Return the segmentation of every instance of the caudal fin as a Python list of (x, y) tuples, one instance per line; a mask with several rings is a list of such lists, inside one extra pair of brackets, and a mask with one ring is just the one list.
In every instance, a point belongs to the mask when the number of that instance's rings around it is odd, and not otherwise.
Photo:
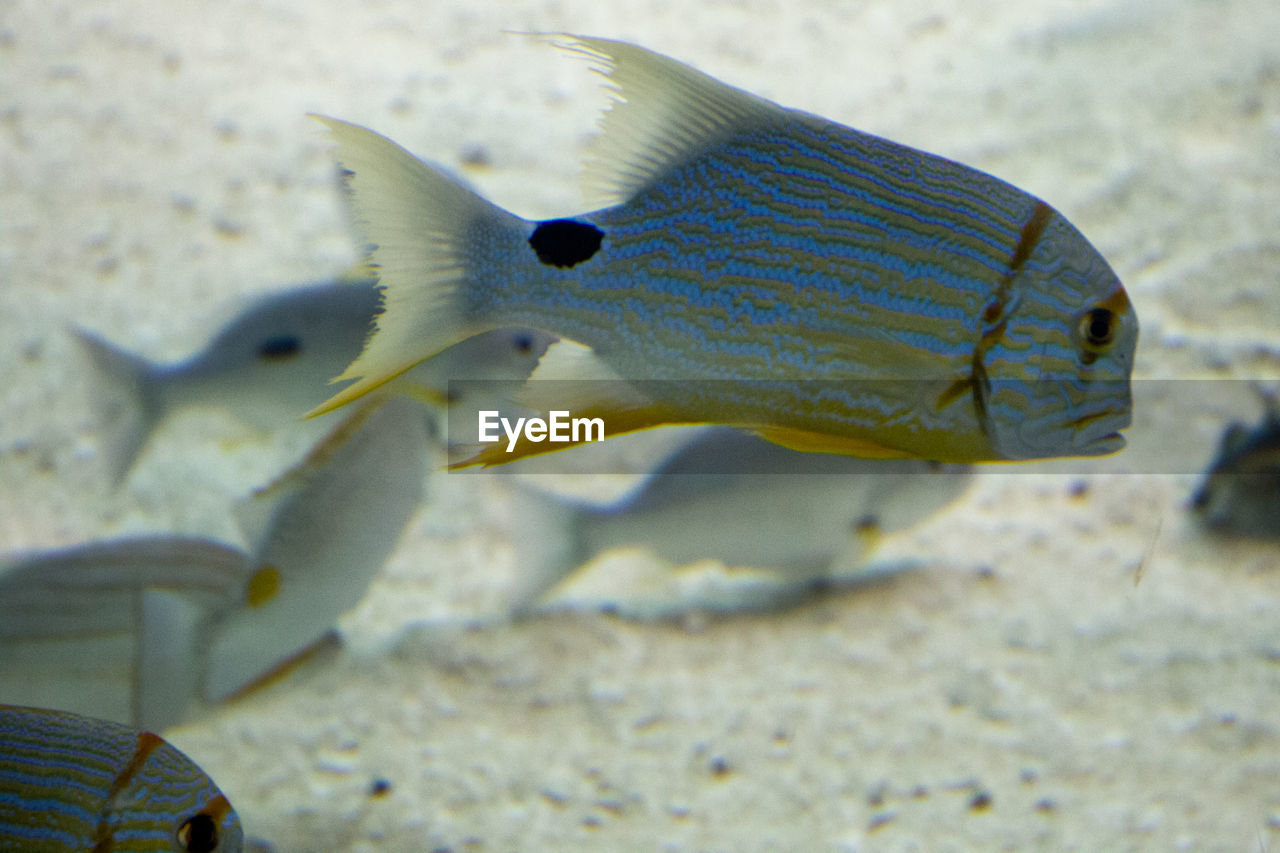
[(454, 344), (486, 329), (464, 323), (463, 294), (468, 274), (467, 243), (479, 223), (520, 226), (521, 222), (381, 135), (359, 126), (327, 117), (313, 116), (327, 127), (336, 143), (335, 158), (343, 169), (356, 226), (371, 249), (370, 262), (383, 292), (383, 312), (375, 317), (376, 328), (359, 357), (335, 381), (356, 380), (310, 413), (314, 417), (348, 404)]
[(72, 331), (95, 367), (102, 381), (95, 383), (94, 394), (107, 431), (104, 454), (114, 482), (120, 483), (131, 468), (149, 437), (163, 417), (164, 408), (156, 378), (156, 367), (143, 357), (127, 351), (82, 328), (72, 327)]

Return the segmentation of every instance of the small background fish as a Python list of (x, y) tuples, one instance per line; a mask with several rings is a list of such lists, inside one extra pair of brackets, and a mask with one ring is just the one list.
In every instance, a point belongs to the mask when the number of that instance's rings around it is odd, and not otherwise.
[[(80, 327), (73, 331), (103, 378), (95, 390), (114, 435), (106, 452), (115, 477), (124, 476), (154, 430), (173, 414), (195, 407), (219, 408), (264, 431), (298, 426), (300, 417), (334, 392), (329, 380), (355, 358), (369, 333), (380, 300), (375, 281), (359, 279), (293, 287), (258, 298), (233, 318), (195, 353), (178, 362), (159, 364), (125, 350)], [(441, 404), (446, 401), (451, 380), (493, 380), (495, 392), (504, 381), (523, 381), (533, 369), (553, 338), (533, 329), (499, 329), (466, 342), (415, 369), (401, 385), (425, 389)]]
[(28, 853), (79, 851), (206, 853), (240, 853), (244, 836), (236, 811), (211, 779), (185, 755), (158, 736), (107, 721), (36, 708), (0, 705), (0, 850)]
[(1230, 423), (1222, 434), (1217, 454), (1210, 463), (1191, 499), (1191, 507), (1209, 527), (1222, 532), (1273, 538), (1280, 535), (1280, 391), (1260, 392), (1264, 408), (1262, 420), (1252, 427), (1238, 421)]
[[(537, 591), (537, 611), (592, 608), (643, 618), (670, 616), (697, 610), (737, 611), (766, 609), (788, 603), (816, 588), (866, 580), (868, 560), (882, 535), (916, 524), (955, 498), (970, 482), (968, 469), (909, 460), (870, 460), (802, 454), (724, 427), (695, 431), (686, 447), (660, 467), (627, 502), (609, 507), (522, 507), (517, 516), (526, 520), (519, 537), (524, 554), (547, 553), (547, 566), (529, 573), (554, 587)], [(650, 560), (632, 560), (628, 575), (606, 556), (620, 549), (644, 552)], [(560, 544), (537, 547), (534, 526)]]
[(200, 705), (222, 700), (277, 670), (333, 630), (339, 616), (357, 604), (395, 546), (407, 520), (422, 500), (429, 446), (420, 405), (399, 398), (355, 413), (293, 470), (240, 506), (250, 550), (199, 538), (161, 535), (98, 542), (0, 560), (0, 702), (40, 705), (158, 729), (180, 722)]

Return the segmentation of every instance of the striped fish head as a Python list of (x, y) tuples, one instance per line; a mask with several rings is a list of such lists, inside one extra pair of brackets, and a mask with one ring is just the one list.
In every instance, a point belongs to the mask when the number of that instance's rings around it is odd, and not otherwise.
[(242, 827), (237, 814), (226, 797), (209, 777), (183, 753), (153, 733), (139, 733), (134, 753), (117, 777), (108, 800), (104, 821), (110, 828), (109, 849), (123, 853), (134, 850), (167, 850), (173, 853), (242, 853), (244, 840)]
[(53, 710), (0, 704), (0, 850), (87, 850), (121, 853), (168, 851), (175, 853), (243, 853), (243, 832), (237, 813), (213, 781), (187, 756), (157, 735), (117, 723)]
[(982, 335), (975, 357), (976, 391), (979, 414), (998, 452), (1006, 459), (1031, 459), (1065, 456), (1097, 456), (1119, 451), (1126, 443), (1119, 431), (1131, 425), (1130, 379), (1138, 335), (1138, 320), (1124, 289), (1109, 265), (1078, 230), (1051, 208), (1043, 226), (1006, 285), (987, 306), (982, 318)]

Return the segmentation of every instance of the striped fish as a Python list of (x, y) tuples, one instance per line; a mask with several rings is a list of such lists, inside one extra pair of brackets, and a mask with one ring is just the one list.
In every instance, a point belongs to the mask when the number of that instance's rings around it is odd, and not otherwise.
[[(385, 310), (362, 354), (338, 379), (355, 381), (313, 413), (342, 406), (461, 339), (504, 325), (530, 325), (565, 339), (550, 349), (532, 378), (599, 381), (527, 384), (524, 403), (604, 420), (606, 435), (674, 423), (721, 423), (747, 428), (780, 445), (811, 451), (962, 462), (1106, 454), (1121, 449), (1131, 407), (1129, 380), (1139, 327), (1125, 291), (1105, 260), (1069, 222), (1042, 200), (974, 169), (766, 101), (641, 47), (614, 41), (563, 35), (560, 45), (593, 61), (615, 96), (587, 176), (609, 206), (572, 218), (532, 223), (501, 210), (368, 129), (324, 117), (349, 182), (354, 211), (385, 289)], [(499, 463), (569, 445), (523, 441), (520, 446), (492, 445), (468, 462)]]
[(176, 853), (236, 853), (242, 849), (243, 836), (239, 818), (224, 794), (194, 762), (159, 736), (113, 723), (67, 713), (0, 704), (0, 851), (123, 853), (166, 850)]

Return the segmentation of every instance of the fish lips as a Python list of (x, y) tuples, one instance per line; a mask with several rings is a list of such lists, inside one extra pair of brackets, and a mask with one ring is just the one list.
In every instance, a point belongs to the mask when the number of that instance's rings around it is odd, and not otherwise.
[(1122, 408), (1108, 407), (1095, 412), (1079, 416), (1067, 422), (1067, 428), (1075, 432), (1072, 443), (1080, 455), (1097, 456), (1106, 455), (1120, 451), (1126, 446), (1127, 441), (1119, 432), (1132, 424), (1131, 410), (1127, 406)]

